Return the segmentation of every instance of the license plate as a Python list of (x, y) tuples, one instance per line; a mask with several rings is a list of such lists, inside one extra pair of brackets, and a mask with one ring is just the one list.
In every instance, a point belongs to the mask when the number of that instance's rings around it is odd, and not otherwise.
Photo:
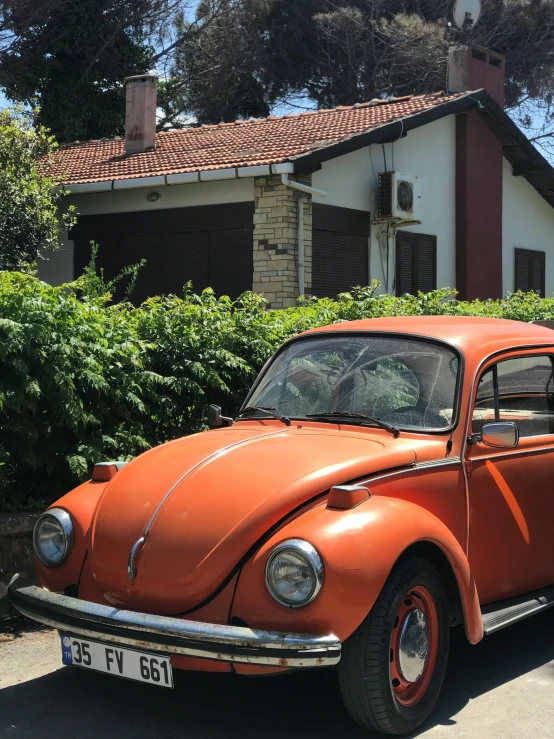
[(149, 683), (168, 688), (173, 688), (173, 678), (170, 658), (135, 650), (67, 635), (61, 635), (63, 664), (77, 666), (137, 681)]

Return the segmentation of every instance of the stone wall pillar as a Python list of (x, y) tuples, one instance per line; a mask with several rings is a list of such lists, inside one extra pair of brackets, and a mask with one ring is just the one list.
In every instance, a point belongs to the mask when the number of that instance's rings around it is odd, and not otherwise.
[(18, 573), (24, 576), (34, 577), (34, 566), (32, 532), (39, 514), (21, 513), (0, 513), (0, 620), (15, 613), (6, 596), (9, 582), (14, 574)]
[[(299, 192), (283, 184), (279, 175), (256, 178), (254, 183), (255, 201), (253, 257), (254, 261), (253, 291), (261, 293), (266, 297), (272, 308), (284, 308), (294, 306), (298, 297), (298, 248), (297, 240), (298, 218), (298, 198)], [(307, 201), (304, 206), (305, 281), (307, 294), (311, 286), (312, 242), (312, 215), (311, 196), (307, 194)], [(311, 175), (304, 175), (293, 179), (311, 186)]]

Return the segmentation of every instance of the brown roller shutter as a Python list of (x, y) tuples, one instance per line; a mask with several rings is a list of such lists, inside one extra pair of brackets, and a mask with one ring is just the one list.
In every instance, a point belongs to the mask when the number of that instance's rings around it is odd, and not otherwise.
[(252, 229), (236, 229), (238, 230), (214, 231), (210, 233), (209, 283), (218, 295), (227, 294), (234, 299), (244, 292), (252, 289), (253, 263), (253, 234)]
[(314, 253), (312, 279), (312, 293), (319, 297), (336, 297), (339, 293), (351, 290), (354, 287), (367, 284), (367, 241), (366, 237), (322, 231), (318, 231), (313, 234), (313, 247)]
[(163, 238), (163, 273), (162, 286), (160, 292), (155, 294), (175, 294), (181, 296), (185, 282), (191, 281), (195, 290), (202, 289), (209, 284), (209, 234), (205, 232), (189, 233), (165, 234)]
[(417, 289), (422, 292), (428, 292), (436, 289), (436, 237), (418, 234), (417, 245)]
[[(147, 263), (139, 271), (134, 289), (131, 298), (137, 304), (142, 302), (151, 296), (161, 294), (163, 286), (162, 258), (163, 254), (162, 243), (162, 236), (154, 234), (145, 239), (139, 236), (124, 236), (112, 243), (108, 242), (112, 256), (112, 264), (111, 276), (118, 274), (126, 267), (139, 263), (143, 258)], [(128, 285), (128, 280), (124, 280), (116, 287), (116, 299), (122, 298)]]
[(415, 287), (414, 286), (414, 245), (412, 235), (398, 232), (396, 243), (397, 248), (396, 263), (397, 270), (396, 279), (396, 285), (397, 295), (414, 294)]
[(408, 293), (414, 295), (418, 292), (428, 292), (436, 289), (437, 255), (437, 240), (435, 236), (402, 231), (398, 231), (396, 241), (396, 294), (400, 296)]
[(254, 202), (217, 205), (79, 217), (77, 226), (72, 230), (71, 236), (75, 243), (74, 258), (75, 276), (80, 275), (90, 259), (90, 239), (99, 243), (97, 266), (104, 268), (107, 279), (111, 279), (127, 266), (145, 259), (147, 263), (141, 271), (132, 297), (134, 302), (139, 302), (150, 296), (170, 293), (181, 295), (186, 282), (192, 281), (194, 291), (199, 292), (208, 287), (213, 287), (217, 295), (227, 294), (234, 298), (252, 287), (253, 261), (253, 224)]
[(312, 293), (319, 297), (335, 297), (342, 292), (349, 291), (354, 287), (368, 284), (368, 238), (370, 230), (370, 214), (367, 212), (318, 204), (313, 204), (312, 257)]
[(516, 292), (520, 290), (524, 292), (534, 291), (543, 297), (545, 296), (545, 252), (532, 250), (521, 249), (515, 248), (515, 284), (514, 288)]

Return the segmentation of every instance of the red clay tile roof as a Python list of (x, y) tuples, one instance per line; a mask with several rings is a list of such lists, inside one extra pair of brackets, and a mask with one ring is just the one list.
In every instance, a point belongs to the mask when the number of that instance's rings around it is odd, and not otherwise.
[(450, 95), (437, 93), (429, 95), (394, 98), (327, 110), (205, 126), (157, 134), (156, 149), (126, 157), (124, 139), (98, 140), (62, 145), (53, 156), (48, 173), (68, 184), (86, 183), (240, 167), (281, 163), (311, 151), (332, 145), (352, 136), (433, 108), (465, 95), (461, 93)]

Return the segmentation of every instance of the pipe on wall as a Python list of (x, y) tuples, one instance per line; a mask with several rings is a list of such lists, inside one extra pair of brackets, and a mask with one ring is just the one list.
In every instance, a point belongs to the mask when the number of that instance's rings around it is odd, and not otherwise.
[(298, 246), (298, 291), (299, 297), (304, 295), (305, 291), (305, 255), (304, 232), (304, 205), (307, 201), (307, 194), (314, 195), (321, 197), (328, 197), (326, 192), (298, 182), (290, 179), (288, 174), (281, 174), (282, 184), (300, 192), (297, 202), (298, 212), (297, 222), (298, 222), (297, 240)]
[(316, 195), (320, 197), (328, 197), (326, 192), (298, 182), (290, 179), (289, 174), (282, 174), (281, 178), (283, 185), (290, 187), (293, 189), (312, 195)]
[(298, 197), (297, 203), (298, 207), (298, 233), (297, 237), (298, 247), (298, 289), (299, 297), (303, 296), (305, 291), (305, 255), (304, 232), (304, 205), (307, 201), (307, 194), (301, 193)]

